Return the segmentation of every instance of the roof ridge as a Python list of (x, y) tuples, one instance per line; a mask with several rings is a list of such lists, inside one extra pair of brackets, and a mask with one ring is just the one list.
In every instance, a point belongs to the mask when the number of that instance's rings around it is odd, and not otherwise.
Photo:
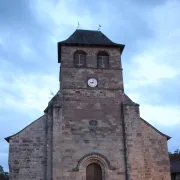
[(96, 32), (100, 32), (103, 33), (99, 30), (92, 30), (80, 29), (76, 29), (76, 31), (91, 31)]

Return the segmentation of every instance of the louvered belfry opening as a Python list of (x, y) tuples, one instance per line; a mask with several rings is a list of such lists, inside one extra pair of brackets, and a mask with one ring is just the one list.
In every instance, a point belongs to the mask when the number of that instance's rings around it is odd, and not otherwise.
[(74, 53), (74, 63), (75, 67), (85, 67), (86, 65), (86, 55), (84, 51), (79, 51), (81, 50), (77, 51)]
[(102, 180), (102, 170), (100, 165), (96, 163), (91, 163), (91, 164), (87, 166), (86, 171), (86, 180)]
[(97, 64), (98, 68), (108, 68), (109, 66), (109, 56), (106, 52), (102, 51), (103, 52), (99, 52), (97, 56)]

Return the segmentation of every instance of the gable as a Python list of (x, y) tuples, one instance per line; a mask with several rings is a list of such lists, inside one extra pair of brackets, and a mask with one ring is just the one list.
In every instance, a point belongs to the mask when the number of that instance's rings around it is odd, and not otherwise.
[(160, 135), (167, 138), (167, 140), (171, 139), (171, 137), (161, 132), (153, 126), (146, 121), (142, 118), (141, 117), (142, 127), (145, 127), (148, 132), (148, 128), (150, 132), (151, 131)]
[(46, 116), (47, 115), (44, 115), (34, 121), (30, 124), (18, 132), (17, 133), (5, 138), (5, 139), (8, 143), (10, 140), (11, 139), (19, 136), (23, 136), (23, 134), (27, 133), (27, 132), (31, 130), (29, 129), (34, 129), (42, 124), (42, 120), (43, 122), (44, 120)]

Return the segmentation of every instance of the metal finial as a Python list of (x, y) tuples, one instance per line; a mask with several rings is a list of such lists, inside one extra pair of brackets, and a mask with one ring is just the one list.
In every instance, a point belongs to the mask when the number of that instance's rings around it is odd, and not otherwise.
[(78, 24), (77, 29), (78, 29), (80, 25), (78, 21)]
[(101, 25), (99, 23), (98, 31), (100, 31)]

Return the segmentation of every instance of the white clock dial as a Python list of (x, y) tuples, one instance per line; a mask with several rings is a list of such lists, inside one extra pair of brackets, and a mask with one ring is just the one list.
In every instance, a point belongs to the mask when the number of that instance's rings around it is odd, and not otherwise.
[(96, 87), (97, 85), (97, 80), (95, 78), (92, 78), (88, 79), (88, 85), (91, 87)]

